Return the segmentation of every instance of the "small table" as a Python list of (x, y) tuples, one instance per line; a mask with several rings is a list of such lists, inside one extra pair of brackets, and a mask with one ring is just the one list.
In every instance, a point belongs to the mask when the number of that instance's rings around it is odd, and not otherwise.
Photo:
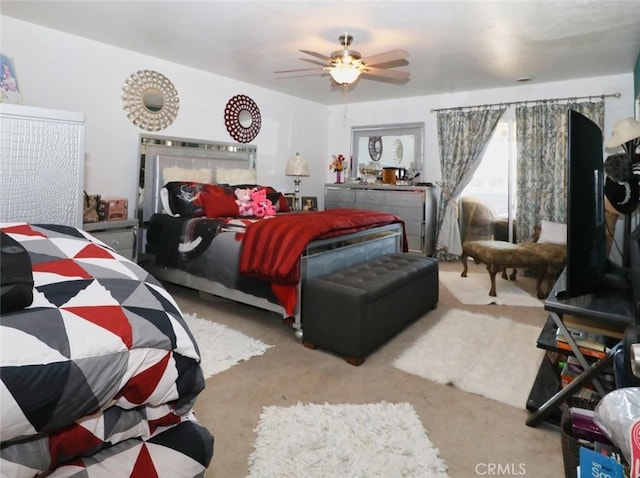
[(526, 425), (535, 426), (559, 408), (562, 403), (587, 384), (592, 383), (602, 396), (603, 391), (596, 379), (598, 374), (613, 362), (613, 353), (609, 353), (603, 358), (589, 365), (563, 321), (563, 315), (570, 315), (581, 319), (586, 322), (591, 322), (593, 326), (614, 331), (623, 331), (634, 322), (631, 294), (629, 290), (602, 289), (593, 293), (571, 298), (563, 298), (562, 294), (566, 289), (566, 268), (562, 273), (545, 302), (545, 310), (550, 311), (549, 315), (564, 336), (572, 351), (582, 366), (584, 371), (567, 386), (556, 393), (527, 418)]
[(109, 246), (125, 257), (132, 260), (136, 260), (136, 249), (135, 245), (138, 232), (138, 220), (134, 219), (124, 219), (126, 220), (103, 221), (83, 224), (83, 229)]

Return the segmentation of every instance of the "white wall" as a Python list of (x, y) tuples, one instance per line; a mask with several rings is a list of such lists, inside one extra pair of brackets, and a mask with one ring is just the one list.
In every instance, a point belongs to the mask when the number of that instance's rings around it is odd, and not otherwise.
[[(257, 174), (259, 183), (272, 186), (284, 192), (293, 191), (293, 179), (284, 175), (287, 158), (299, 151), (310, 161), (311, 177), (302, 179), (302, 194), (321, 197), (328, 165), (326, 106), (304, 100), (129, 51), (117, 48), (10, 18), (0, 16), (0, 42), (2, 53), (14, 57), (18, 81), (25, 105), (79, 112), (86, 114), (85, 189), (92, 194), (127, 197), (130, 204), (135, 204), (137, 187), (138, 141), (140, 133), (145, 133), (129, 121), (122, 109), (120, 95), (126, 79), (134, 72), (146, 69), (158, 71), (170, 79), (178, 91), (180, 107), (176, 120), (166, 129), (152, 134), (226, 142), (235, 142), (228, 133), (224, 124), (224, 107), (233, 95), (243, 94), (252, 98), (260, 108), (262, 119), (261, 131), (252, 143), (258, 147)], [(131, 206), (129, 214), (133, 218), (134, 211)]]
[(373, 102), (347, 104), (329, 107), (136, 53), (0, 16), (0, 42), (2, 53), (14, 57), (20, 87), (25, 105), (82, 112), (87, 114), (85, 188), (93, 194), (126, 196), (132, 204), (137, 191), (138, 138), (141, 131), (128, 121), (121, 107), (120, 94), (124, 82), (133, 72), (143, 69), (155, 70), (167, 76), (176, 86), (180, 100), (180, 110), (174, 124), (157, 134), (233, 143), (224, 125), (223, 117), (225, 104), (235, 94), (247, 94), (257, 103), (262, 115), (262, 129), (253, 143), (258, 147), (258, 181), (286, 192), (293, 190), (293, 180), (284, 175), (287, 158), (296, 152), (302, 153), (310, 161), (311, 177), (302, 179), (301, 194), (318, 196), (320, 208), (324, 206), (323, 185), (336, 179), (328, 168), (332, 154), (350, 154), (351, 126), (416, 122), (425, 122), (425, 165), (421, 180), (435, 182), (441, 178), (437, 140), (436, 115), (430, 109), (439, 108), (620, 92), (622, 97), (606, 99), (605, 136), (610, 135), (615, 121), (634, 115), (633, 72), (627, 74), (545, 84), (529, 84), (500, 89), (474, 91)]

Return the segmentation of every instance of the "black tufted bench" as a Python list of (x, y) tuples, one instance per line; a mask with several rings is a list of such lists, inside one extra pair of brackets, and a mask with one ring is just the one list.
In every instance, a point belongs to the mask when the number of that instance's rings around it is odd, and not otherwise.
[(355, 365), (363, 363), (366, 355), (386, 342), (409, 324), (437, 306), (438, 298), (438, 263), (436, 259), (412, 253), (393, 253), (306, 282), (303, 291), (303, 344), (307, 347), (325, 349), (345, 357), (348, 363)]

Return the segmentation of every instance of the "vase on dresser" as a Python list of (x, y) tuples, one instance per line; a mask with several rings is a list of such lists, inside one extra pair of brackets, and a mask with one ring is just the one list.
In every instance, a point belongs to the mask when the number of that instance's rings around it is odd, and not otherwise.
[(342, 171), (336, 171), (336, 184), (342, 184)]

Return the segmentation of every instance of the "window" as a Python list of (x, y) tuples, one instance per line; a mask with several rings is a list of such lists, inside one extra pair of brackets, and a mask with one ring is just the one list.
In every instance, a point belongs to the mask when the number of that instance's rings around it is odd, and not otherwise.
[(496, 127), (493, 135), (489, 142), (478, 167), (471, 181), (466, 187), (462, 194), (464, 196), (471, 196), (485, 201), (493, 207), (498, 217), (505, 218), (514, 217), (515, 211), (515, 168), (516, 152), (515, 119), (507, 117), (508, 110)]

